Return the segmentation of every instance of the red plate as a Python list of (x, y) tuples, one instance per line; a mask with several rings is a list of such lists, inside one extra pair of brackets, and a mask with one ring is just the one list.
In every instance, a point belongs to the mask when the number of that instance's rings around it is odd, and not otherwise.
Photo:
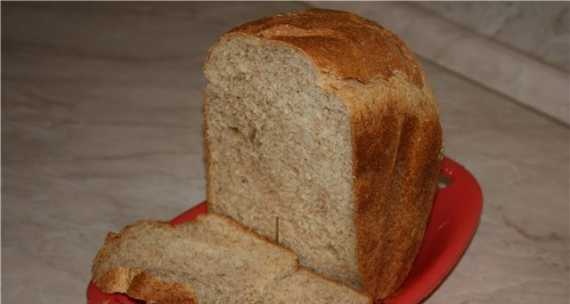
[[(477, 228), (482, 209), (482, 195), (480, 187), (475, 179), (464, 167), (452, 160), (445, 158), (442, 167), (442, 176), (448, 180), (447, 186), (439, 190), (436, 196), (425, 238), (408, 278), (397, 292), (385, 300), (387, 304), (410, 303), (418, 303), (430, 295), (443, 281), (460, 259), (470, 242)], [(89, 284), (87, 292), (87, 304), (127, 304), (144, 303), (120, 294), (106, 294), (97, 289), (94, 284)], [(204, 202), (178, 216), (171, 221), (174, 225), (192, 220), (198, 215), (207, 212), (207, 206)]]

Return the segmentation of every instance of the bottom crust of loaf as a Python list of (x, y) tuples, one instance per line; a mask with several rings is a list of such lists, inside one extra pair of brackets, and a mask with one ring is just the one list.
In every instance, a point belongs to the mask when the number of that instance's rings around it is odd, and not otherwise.
[(181, 283), (173, 282), (165, 282), (158, 279), (152, 275), (144, 271), (130, 268), (115, 268), (100, 277), (100, 278), (93, 283), (102, 291), (108, 293), (123, 293), (132, 298), (150, 303), (171, 304), (197, 304), (198, 302), (194, 292), (191, 287)]

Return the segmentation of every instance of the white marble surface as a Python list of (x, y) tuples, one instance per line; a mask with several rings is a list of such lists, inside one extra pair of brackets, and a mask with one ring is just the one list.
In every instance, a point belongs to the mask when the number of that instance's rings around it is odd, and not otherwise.
[(533, 56), (543, 61), (566, 71), (570, 71), (570, 4), (566, 2), (491, 2), (487, 3), (477, 2), (420, 2), (416, 3), (440, 16)]
[[(281, 11), (300, 4), (265, 4), (231, 5), (186, 3), (159, 7), (108, 4), (104, 7), (43, 6), (27, 8), (3, 7), (3, 62), (2, 81), (3, 119), (2, 288), (1, 303), (84, 303), (85, 287), (89, 279), (91, 260), (107, 232), (141, 218), (170, 218), (204, 198), (204, 185), (201, 144), (201, 96), (204, 83), (200, 68), (207, 48), (221, 32), (244, 20)], [(570, 132), (568, 128), (429, 62), (424, 62), (427, 74), (440, 101), (447, 153), (473, 171), (482, 185), (485, 198), (484, 213), (477, 235), (458, 267), (426, 303), (569, 303)]]

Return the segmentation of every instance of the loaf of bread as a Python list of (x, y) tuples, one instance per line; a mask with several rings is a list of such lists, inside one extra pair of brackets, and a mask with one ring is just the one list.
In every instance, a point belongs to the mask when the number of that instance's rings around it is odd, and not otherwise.
[(242, 304), (246, 303), (353, 304), (371, 303), (370, 298), (348, 287), (325, 279), (305, 269), (299, 267), (296, 255), (290, 251), (274, 244), (250, 232), (240, 225), (225, 217), (213, 214), (201, 215), (192, 222), (173, 226), (165, 222), (153, 221), (141, 221), (127, 227), (119, 233), (110, 233), (95, 259), (92, 270), (94, 284), (101, 290), (108, 293), (125, 293), (131, 297), (149, 303), (172, 304)]
[(299, 255), (301, 264), (323, 275), (356, 288), (363, 288), (376, 298), (384, 298), (399, 287), (408, 273), (422, 240), (435, 191), (440, 163), (441, 135), (437, 106), (419, 64), (405, 44), (392, 33), (372, 22), (347, 12), (313, 9), (274, 16), (245, 24), (226, 33), (211, 49), (205, 67), (205, 74), (208, 82), (205, 95), (205, 150), (207, 165), (207, 198), (211, 209), (234, 219), (289, 248)]

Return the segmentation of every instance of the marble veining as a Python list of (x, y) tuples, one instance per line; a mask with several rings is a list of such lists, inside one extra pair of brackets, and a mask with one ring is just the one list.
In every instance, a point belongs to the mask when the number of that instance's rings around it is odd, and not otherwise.
[[(91, 262), (106, 233), (141, 218), (168, 219), (205, 198), (201, 124), (202, 91), (204, 83), (201, 68), (207, 49), (220, 33), (245, 20), (301, 7), (300, 3), (251, 4), (181, 3), (160, 5), (146, 4), (33, 5), (3, 3), (2, 140), (3, 147), (2, 258), (2, 303), (84, 303)], [(425, 60), (423, 65), (440, 103), (447, 154), (469, 168), (482, 184), (485, 200), (483, 217), (475, 238), (459, 265), (426, 303), (567, 303), (569, 298), (570, 132), (569, 128)]]
[(473, 2), (462, 3), (458, 2), (418, 2), (417, 4), (441, 16), (465, 27), (527, 53), (541, 60), (566, 71), (570, 71), (570, 6), (564, 2), (494, 2), (489, 3)]

